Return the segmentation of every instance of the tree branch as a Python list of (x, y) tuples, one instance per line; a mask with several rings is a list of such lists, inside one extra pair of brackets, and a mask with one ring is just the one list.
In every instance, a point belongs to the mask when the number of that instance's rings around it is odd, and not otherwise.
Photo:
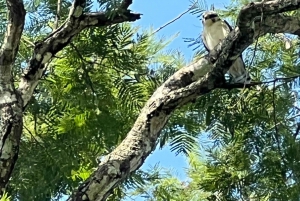
[(0, 71), (1, 79), (2, 81), (11, 80), (12, 76), (11, 74), (12, 66), (13, 63), (15, 59), (16, 54), (18, 50), (19, 44), (23, 29), (24, 25), (26, 11), (25, 11), (23, 3), (21, 0), (7, 0), (8, 14), (8, 22), (4, 40), (3, 44), (0, 51)]
[[(156, 91), (148, 101), (142, 110), (133, 127), (121, 144), (100, 163), (96, 171), (84, 182), (79, 187), (69, 198), (68, 201), (93, 200), (106, 200), (114, 188), (132, 172), (138, 169), (144, 162), (147, 157), (155, 148), (156, 143), (161, 131), (167, 122), (171, 113), (178, 107), (186, 104), (194, 100), (200, 95), (207, 93), (225, 83), (224, 75), (228, 70), (231, 65), (247, 46), (249, 46), (254, 40), (254, 36), (261, 36), (267, 33), (287, 33), (298, 34), (300, 29), (298, 18), (285, 16), (278, 14), (284, 11), (295, 10), (300, 7), (300, 0), (294, 1), (280, 0), (267, 2), (266, 12), (262, 7), (262, 3), (252, 3), (242, 9), (239, 16), (238, 23), (241, 27), (236, 27), (217, 48), (207, 56), (194, 63), (179, 70), (162, 85)], [(254, 20), (261, 15), (264, 10), (264, 15), (263, 20), (258, 23)], [(214, 64), (212, 69), (212, 62)]]
[(158, 28), (154, 31), (152, 32), (150, 36), (151, 36), (157, 33), (164, 28), (178, 20), (187, 13), (192, 10), (197, 2), (196, 0), (193, 5), (185, 11), (170, 21)]
[(283, 78), (285, 77), (280, 78), (277, 78), (269, 81), (261, 82), (252, 82), (248, 84), (238, 83), (231, 84), (229, 83), (225, 83), (216, 87), (216, 88), (229, 89), (229, 90), (237, 88), (241, 89), (244, 88), (252, 88), (250, 87), (260, 85), (273, 83), (273, 84), (279, 81), (289, 82), (295, 79), (300, 77), (300, 75), (296, 75), (296, 76), (289, 77)]
[(128, 7), (133, 3), (132, 0), (123, 0), (122, 4), (121, 5), (121, 9), (128, 10)]
[(7, 0), (8, 14), (8, 22), (4, 40), (0, 52), (0, 129), (0, 194), (0, 198), (5, 189), (10, 177), (18, 155), (20, 138), (22, 131), (22, 99), (16, 91), (13, 82), (12, 73), (12, 69), (18, 49), (24, 25), (26, 12), (22, 0)]
[(57, 4), (56, 17), (54, 26), (54, 30), (56, 30), (58, 27), (59, 21), (61, 17), (60, 14), (61, 14), (61, 10), (62, 0), (58, 0)]
[[(83, 13), (86, 1), (84, 0), (75, 0), (72, 5), (67, 21), (61, 25), (61, 26), (42, 41), (37, 42), (34, 48), (34, 53), (21, 79), (19, 86), (19, 90), (22, 95), (25, 107), (32, 96), (34, 90), (43, 74), (45, 70), (45, 64), (48, 63), (53, 56), (69, 44), (74, 36), (78, 35), (83, 29), (90, 27), (100, 27), (107, 26), (127, 21), (134, 21), (140, 19), (140, 14), (131, 13), (129, 10), (125, 10), (116, 14), (113, 18), (109, 18), (108, 13), (104, 12), (90, 13)], [(126, 2), (126, 6), (129, 6), (130, 1), (123, 1)]]

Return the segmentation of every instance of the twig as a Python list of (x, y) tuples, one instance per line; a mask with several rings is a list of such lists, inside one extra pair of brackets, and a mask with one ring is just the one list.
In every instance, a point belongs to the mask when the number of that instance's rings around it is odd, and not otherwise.
[[(285, 120), (285, 122), (293, 120), (295, 118), (300, 116), (300, 114), (296, 114), (298, 115), (295, 115)], [(279, 126), (280, 124), (284, 125), (283, 124), (282, 120), (281, 122), (279, 122), (270, 129), (274, 129), (276, 127), (274, 126)]]
[[(24, 125), (23, 127), (25, 128), (30, 135), (32, 139), (34, 139), (35, 142), (42, 147), (44, 148), (46, 147), (42, 146), (40, 142), (36, 139), (32, 132)], [(36, 132), (36, 131), (35, 130), (35, 132)]]
[[(90, 87), (91, 91), (95, 94), (96, 94), (96, 92), (93, 86), (93, 83), (89, 75), (88, 69), (84, 66), (86, 65), (82, 65), (82, 70), (83, 68), (86, 77), (87, 79), (85, 80), (89, 82), (88, 84), (86, 81), (86, 85), (87, 83)], [(70, 43), (70, 45), (73, 49), (74, 47), (74, 49), (79, 56), (82, 61), (87, 62), (89, 62), (87, 63), (93, 64), (91, 61), (91, 63), (90, 62), (85, 60), (78, 49), (77, 48), (73, 43)], [(94, 95), (93, 97), (93, 102), (94, 100)]]
[(194, 7), (195, 3), (189, 8), (189, 9), (182, 13), (178, 16), (172, 20), (168, 22), (162, 26), (160, 27), (150, 34), (150, 36), (154, 35), (155, 34), (167, 26), (173, 23), (177, 20), (181, 18), (181, 17), (187, 13)]
[(56, 30), (58, 27), (59, 22), (60, 18), (61, 8), (62, 0), (58, 0), (57, 5), (56, 22), (55, 20), (54, 30)]
[(300, 111), (300, 108), (296, 106), (294, 106), (294, 108)]
[[(274, 82), (273, 85), (273, 98), (272, 102), (273, 108), (273, 116), (275, 127), (275, 132), (274, 136), (277, 146), (277, 147), (279, 154), (280, 157), (282, 162), (285, 164), (283, 155), (280, 147), (279, 132), (277, 124), (276, 111), (275, 94), (276, 88), (275, 86), (276, 82)], [(284, 172), (282, 171), (284, 171), (281, 164), (280, 163), (281, 171), (282, 174), (281, 175), (285, 182), (286, 179), (286, 176)]]
[(292, 80), (300, 77), (300, 75), (298, 75), (294, 76), (285, 78), (277, 78), (273, 80), (262, 82), (252, 82), (248, 84), (241, 83), (229, 84), (225, 83), (227, 84), (222, 84), (216, 87), (217, 88), (229, 89), (230, 91), (230, 89), (239, 88), (249, 88), (253, 86), (265, 84), (274, 83), (278, 81), (285, 81), (287, 82), (292, 81)]
[(275, 84), (277, 82), (274, 82), (273, 85), (273, 98), (272, 102), (273, 108), (273, 118), (275, 126), (275, 130), (276, 134), (275, 137), (278, 144), (278, 138), (277, 140), (278, 134), (278, 130), (277, 123), (276, 114), (275, 109), (276, 111), (275, 96), (275, 89), (276, 91)]
[(300, 129), (300, 124), (298, 122), (297, 125), (296, 131), (294, 135), (294, 139), (296, 139), (299, 133)]

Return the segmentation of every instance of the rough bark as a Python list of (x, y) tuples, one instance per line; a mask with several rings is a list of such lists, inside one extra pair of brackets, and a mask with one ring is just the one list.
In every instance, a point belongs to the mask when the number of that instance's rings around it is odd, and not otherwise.
[(197, 62), (182, 69), (177, 72), (172, 76), (160, 87), (156, 91), (145, 105), (131, 130), (121, 144), (100, 163), (96, 171), (84, 182), (79, 187), (69, 198), (68, 201), (83, 201), (106, 200), (114, 188), (132, 172), (139, 168), (144, 162), (148, 155), (154, 150), (156, 143), (161, 131), (170, 117), (171, 112), (177, 108), (194, 100), (200, 95), (207, 93), (216, 88), (224, 86), (224, 75), (228, 70), (231, 64), (242, 52), (247, 47), (254, 41), (254, 39), (267, 33), (284, 33), (299, 34), (300, 28), (298, 19), (294, 17), (282, 16), (281, 12), (299, 9), (300, 4), (300, 0), (294, 1), (280, 0), (282, 1), (270, 1), (265, 3), (252, 3), (242, 9), (238, 18), (237, 26), (222, 43), (215, 48), (209, 55), (201, 59)]
[(1, 147), (0, 156), (0, 192), (3, 192), (9, 179), (18, 156), (19, 144), (22, 128), (22, 101), (21, 96), (17, 93), (13, 83), (12, 69), (18, 49), (19, 43), (22, 33), (24, 25), (25, 15), (26, 13), (23, 4), (21, 0), (7, 0), (8, 14), (8, 19), (9, 19), (5, 36), (0, 52), (0, 129), (0, 149)]

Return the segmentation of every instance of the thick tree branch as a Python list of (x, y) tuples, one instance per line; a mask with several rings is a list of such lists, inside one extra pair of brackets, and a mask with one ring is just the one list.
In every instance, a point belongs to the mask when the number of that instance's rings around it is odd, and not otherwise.
[(16, 54), (18, 50), (19, 44), (23, 29), (24, 25), (26, 10), (25, 12), (24, 6), (22, 0), (7, 0), (8, 14), (8, 22), (4, 40), (3, 44), (0, 51), (0, 71), (1, 79), (2, 81), (7, 80), (11, 80), (11, 76), (12, 65), (15, 59)]
[(8, 16), (8, 22), (3, 44), (0, 51), (0, 129), (0, 192), (0, 196), (2, 195), (11, 175), (13, 168), (18, 155), (20, 137), (22, 130), (22, 99), (16, 91), (14, 87), (12, 75), (12, 69), (18, 49), (20, 40), (22, 33), (26, 14), (22, 0), (7, 0)]
[[(37, 85), (40, 78), (45, 70), (45, 64), (49, 62), (52, 57), (58, 52), (68, 45), (74, 36), (78, 35), (82, 30), (88, 27), (96, 27), (107, 26), (127, 21), (134, 21), (140, 18), (140, 14), (136, 14), (132, 13), (128, 10), (125, 10), (117, 14), (113, 18), (109, 18), (108, 13), (104, 12), (90, 13), (83, 13), (86, 1), (84, 0), (75, 0), (71, 8), (67, 21), (42, 41), (37, 42), (34, 48), (34, 52), (33, 56), (29, 62), (28, 66), (21, 79), (19, 87), (19, 91), (21, 92), (25, 107), (32, 96), (34, 90)], [(123, 10), (127, 7), (122, 7)], [(127, 1), (126, 5), (129, 6)]]
[[(254, 41), (255, 36), (261, 36), (267, 33), (287, 33), (298, 34), (300, 29), (299, 20), (294, 17), (289, 17), (278, 14), (284, 11), (295, 10), (300, 7), (300, 0), (294, 1), (280, 0), (282, 1), (268, 1), (267, 12), (263, 14), (262, 21), (256, 22), (257, 17), (260, 17), (265, 9), (260, 9), (261, 3), (251, 4), (243, 8), (238, 20), (239, 24), (243, 22), (240, 29), (237, 27), (232, 31), (226, 39), (207, 56), (202, 58), (197, 62), (181, 69), (172, 76), (160, 87), (156, 91), (145, 105), (131, 130), (121, 144), (100, 163), (96, 171), (91, 175), (89, 179), (82, 183), (77, 190), (67, 201), (80, 201), (105, 200), (116, 186), (132, 172), (139, 168), (147, 157), (155, 147), (156, 143), (161, 131), (167, 122), (171, 113), (178, 107), (188, 103), (194, 100), (200, 95), (207, 93), (214, 89), (225, 85), (224, 75), (228, 70), (232, 63), (242, 52), (242, 51)], [(247, 16), (250, 18), (243, 18)], [(212, 62), (214, 64), (212, 69)]]

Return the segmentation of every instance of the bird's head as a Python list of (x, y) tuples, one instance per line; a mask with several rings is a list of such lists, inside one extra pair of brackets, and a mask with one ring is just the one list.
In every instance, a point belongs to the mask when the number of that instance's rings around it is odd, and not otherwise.
[(207, 11), (203, 13), (202, 17), (202, 19), (203, 17), (202, 22), (204, 26), (209, 26), (213, 24), (215, 22), (220, 20), (219, 16), (218, 15), (215, 11)]

